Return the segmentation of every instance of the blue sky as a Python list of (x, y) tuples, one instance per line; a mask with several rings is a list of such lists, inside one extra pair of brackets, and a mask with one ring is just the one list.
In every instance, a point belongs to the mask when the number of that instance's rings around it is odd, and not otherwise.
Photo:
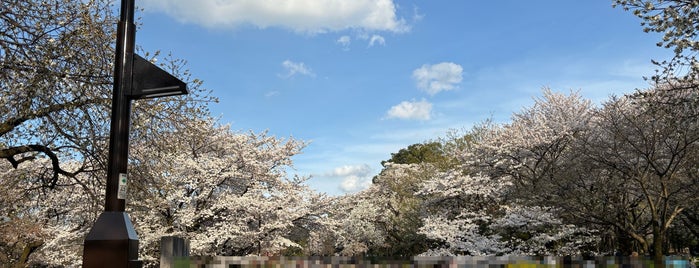
[(598, 103), (613, 94), (620, 95), (649, 85), (641, 77), (653, 74), (654, 67), (649, 60), (668, 58), (671, 52), (654, 46), (659, 36), (643, 32), (637, 18), (619, 8), (613, 8), (610, 0), (463, 1), (429, 0), (277, 0), (259, 1), (229, 0), (136, 0), (145, 11), (137, 13), (143, 23), (135, 41), (147, 51), (159, 50), (185, 60), (194, 77), (200, 78), (221, 102), (210, 107), (214, 115), (237, 130), (269, 131), (270, 135), (295, 138), (311, 142), (302, 154), (294, 158), (296, 174), (312, 177), (309, 182), (313, 188), (334, 195), (360, 190), (381, 170), (380, 162), (408, 145), (444, 136), (451, 129), (469, 129), (472, 125), (491, 117), (497, 122), (507, 122), (512, 114), (531, 104), (544, 86), (559, 91), (579, 90), (584, 96)]

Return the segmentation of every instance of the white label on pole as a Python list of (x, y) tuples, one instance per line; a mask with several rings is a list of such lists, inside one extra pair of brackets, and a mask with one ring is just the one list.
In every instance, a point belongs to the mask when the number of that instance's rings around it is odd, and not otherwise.
[(117, 198), (120, 199), (126, 199), (127, 193), (127, 174), (125, 173), (121, 173), (119, 174), (118, 193)]

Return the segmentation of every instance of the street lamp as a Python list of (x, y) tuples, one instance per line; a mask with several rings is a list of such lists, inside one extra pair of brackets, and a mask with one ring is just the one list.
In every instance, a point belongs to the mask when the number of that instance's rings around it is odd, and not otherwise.
[(141, 99), (162, 97), (169, 96), (188, 94), (187, 88), (186, 84), (175, 77), (159, 68), (147, 60), (136, 54), (134, 54), (133, 61), (133, 72), (134, 76), (132, 82), (133, 83), (131, 88), (126, 94), (132, 99)]
[(139, 267), (143, 264), (138, 258), (138, 238), (128, 215), (125, 211), (125, 201), (127, 193), (128, 178), (127, 171), (131, 100), (188, 94), (187, 88), (185, 83), (134, 53), (135, 41), (134, 6), (134, 0), (122, 0), (120, 18), (118, 25), (114, 70), (114, 78), (107, 175), (107, 181), (105, 195), (105, 210), (100, 215), (85, 238), (83, 256), (83, 267)]

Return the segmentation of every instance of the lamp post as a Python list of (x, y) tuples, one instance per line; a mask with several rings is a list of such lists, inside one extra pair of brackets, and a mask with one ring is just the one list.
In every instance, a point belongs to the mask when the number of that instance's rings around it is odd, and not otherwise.
[(187, 94), (187, 88), (185, 83), (134, 53), (135, 41), (134, 6), (134, 0), (121, 0), (120, 20), (118, 24), (114, 71), (114, 77), (107, 174), (107, 180), (105, 196), (105, 210), (100, 215), (85, 238), (83, 256), (83, 267), (139, 267), (143, 264), (138, 259), (138, 238), (128, 215), (125, 211), (125, 201), (127, 193), (128, 178), (127, 171), (131, 101), (137, 99), (151, 98)]

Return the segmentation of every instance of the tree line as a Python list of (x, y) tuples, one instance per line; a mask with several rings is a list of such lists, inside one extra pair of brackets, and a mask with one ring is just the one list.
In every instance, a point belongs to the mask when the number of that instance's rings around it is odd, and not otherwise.
[[(134, 103), (131, 133), (130, 173), (133, 178), (126, 207), (140, 237), (140, 256), (149, 266), (157, 263), (159, 237), (173, 234), (190, 239), (194, 255), (286, 255), (406, 257), (417, 255), (629, 255), (633, 252), (659, 257), (697, 249), (699, 242), (699, 128), (699, 95), (696, 59), (699, 3), (688, 1), (663, 1), (617, 0), (613, 2), (643, 19), (643, 30), (664, 33), (660, 45), (676, 52), (672, 59), (657, 61), (658, 71), (647, 78), (651, 87), (622, 96), (612, 97), (597, 107), (576, 92), (560, 93), (546, 88), (531, 106), (513, 115), (510, 122), (499, 124), (486, 120), (469, 130), (449, 132), (445, 137), (413, 145), (392, 154), (367, 190), (333, 198), (309, 189), (306, 178), (289, 173), (293, 156), (301, 152), (307, 142), (274, 136), (264, 133), (236, 131), (212, 118), (206, 105), (218, 101), (187, 71), (185, 61), (155, 52), (142, 52), (149, 60), (160, 56), (163, 68), (187, 81), (192, 93), (187, 96), (157, 99)], [(38, 1), (8, 0), (2, 2), (0, 38), (0, 198), (0, 263), (58, 266), (69, 266), (80, 262), (83, 238), (102, 209), (107, 148), (115, 10), (110, 1)]]

